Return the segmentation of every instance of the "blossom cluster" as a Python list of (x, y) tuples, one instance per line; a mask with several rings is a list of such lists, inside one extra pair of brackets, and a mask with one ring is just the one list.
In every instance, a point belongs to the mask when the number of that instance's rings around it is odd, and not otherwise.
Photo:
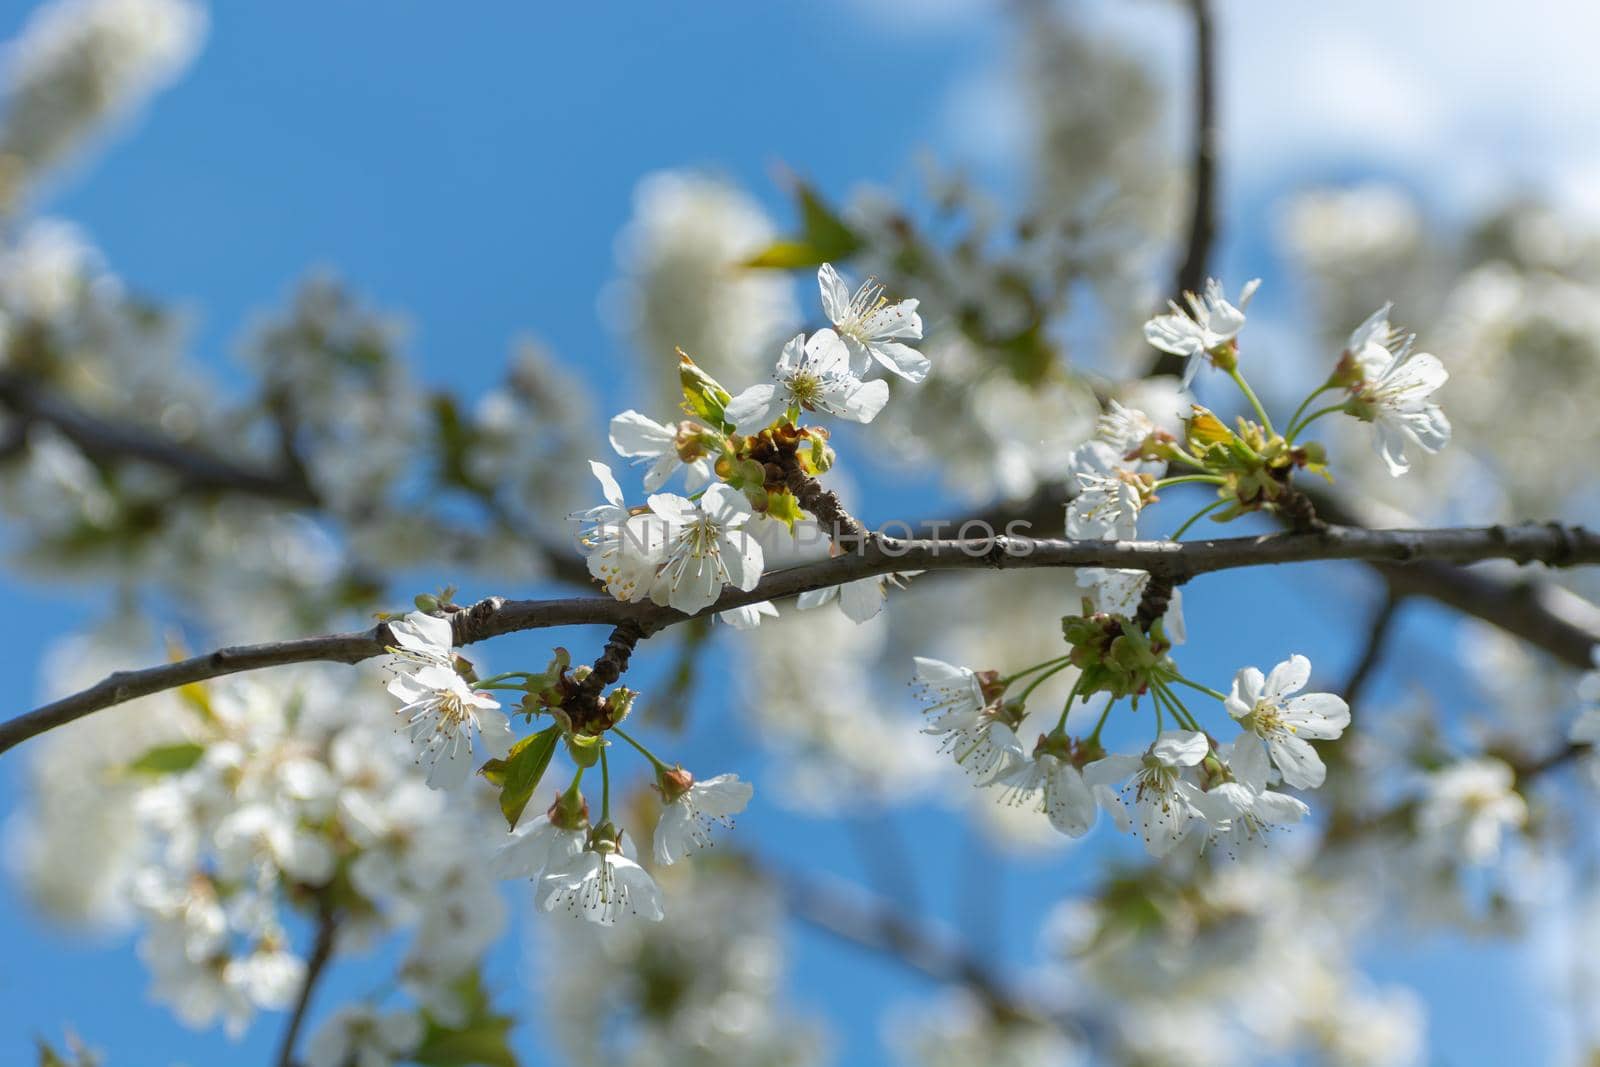
[[(1307, 815), (1305, 802), (1272, 787), (1311, 790), (1323, 785), (1326, 770), (1310, 741), (1338, 739), (1351, 719), (1346, 702), (1331, 693), (1301, 693), (1310, 680), (1311, 663), (1297, 654), (1265, 674), (1252, 666), (1239, 671), (1226, 695), (1183, 676), (1171, 656), (1186, 635), (1178, 591), (1141, 570), (1084, 568), (1076, 576), (1085, 593), (1085, 612), (1061, 619), (1068, 652), (1006, 676), (919, 657), (915, 681), (928, 716), (926, 731), (981, 785), (1000, 786), (1008, 801), (1044, 811), (1055, 829), (1074, 838), (1088, 832), (1102, 809), (1123, 829), (1134, 823), (1152, 854), (1165, 856), (1181, 842), (1218, 842), (1233, 849)], [(1255, 280), (1232, 302), (1214, 279), (1204, 293), (1148, 321), (1144, 334), (1153, 346), (1185, 359), (1184, 385), (1208, 362), (1232, 378), (1254, 412), (1231, 429), (1209, 410), (1196, 404), (1179, 437), (1144, 412), (1112, 401), (1089, 440), (1071, 453), (1066, 466), (1077, 491), (1066, 507), (1065, 532), (1072, 539), (1127, 540), (1138, 538), (1140, 517), (1162, 490), (1188, 484), (1214, 486), (1217, 497), (1177, 528), (1174, 540), (1207, 512), (1220, 521), (1268, 507), (1300, 520), (1294, 471), (1326, 472), (1325, 449), (1299, 437), (1314, 420), (1339, 411), (1376, 426), (1378, 449), (1394, 475), (1406, 472), (1405, 444), (1436, 452), (1449, 438), (1449, 424), (1431, 396), (1446, 378), (1441, 362), (1392, 329), (1387, 304), (1354, 330), (1334, 369), (1279, 433), (1241, 371), (1240, 339)], [(1153, 703), (1155, 737), (1142, 752), (1106, 752), (1100, 737), (1114, 703), (1127, 698)], [(1028, 698), (1045, 680), (1069, 670), (1077, 675), (1057, 723), (1028, 751), (1018, 732), (1029, 713)], [(1241, 733), (1221, 743), (1202, 728), (1174, 687), (1193, 689), (1220, 702)], [(1076, 737), (1066, 729), (1075, 700), (1104, 699), (1104, 709), (1092, 732)], [(1307, 413), (1318, 395), (1341, 392), (1340, 402)]]
[[(479, 680), (454, 648), (450, 621), (419, 610), (387, 624), (395, 642), (391, 647), (389, 691), (401, 704), (395, 712), (432, 789), (457, 792), (480, 763), (486, 777), (502, 786), (501, 808), (511, 825), (511, 838), (499, 846), (490, 865), (496, 877), (534, 881), (538, 906), (547, 912), (563, 909), (606, 927), (632, 917), (658, 922), (664, 915), (659, 886), (638, 859), (630, 838), (610, 820), (611, 782), (604, 732), (622, 737), (652, 763), (663, 805), (653, 833), (653, 859), (666, 867), (711, 844), (714, 824), (729, 824), (754, 794), (752, 787), (730, 774), (699, 781), (681, 767), (664, 764), (619, 727), (632, 694), (616, 689), (604, 702), (608, 716), (603, 729), (577, 722), (561, 706), (561, 694), (575, 683), (559, 659), (546, 674), (535, 676), (518, 672)], [(524, 811), (560, 739), (578, 767), (570, 785), (544, 813), (523, 821)], [(490, 687), (518, 689), (544, 705), (524, 703), (524, 710), (540, 707), (558, 721), (540, 733), (514, 742), (509, 720)], [(589, 806), (580, 789), (585, 769), (599, 764), (604, 802), (598, 823), (591, 824)], [(509, 799), (508, 779), (532, 776), (515, 787), (516, 799)]]
[[(578, 537), (591, 574), (621, 601), (652, 601), (691, 615), (711, 606), (728, 586), (748, 593), (760, 582), (775, 523), (791, 531), (804, 516), (795, 485), (824, 472), (834, 463), (825, 428), (799, 425), (803, 413), (826, 415), (856, 423), (871, 423), (889, 400), (889, 382), (865, 377), (875, 364), (913, 384), (926, 378), (930, 361), (904, 342), (922, 338), (922, 324), (914, 298), (892, 303), (874, 281), (852, 290), (830, 264), (817, 272), (822, 306), (831, 326), (792, 338), (777, 356), (771, 383), (754, 385), (734, 395), (679, 350), (685, 420), (665, 424), (631, 409), (612, 419), (609, 439), (618, 454), (646, 467), (647, 508), (630, 508), (609, 467), (590, 461), (606, 502), (573, 516), (583, 525)], [(842, 594), (846, 610), (866, 617), (881, 603), (882, 583), (874, 579)], [(777, 609), (760, 602), (725, 616), (736, 625), (753, 625)], [(691, 497), (658, 491), (681, 468)]]
[(307, 975), (307, 948), (294, 945), (291, 933), (297, 925), (333, 923), (339, 952), (365, 952), (398, 933), (409, 938), (397, 964), (398, 986), (410, 1003), (357, 1002), (335, 1012), (311, 1039), (308, 1064), (337, 1067), (352, 1059), (384, 1065), (407, 1057), (421, 1038), (425, 1021), (446, 1028), (466, 1022), (460, 996), (463, 978), (476, 972), (483, 953), (505, 928), (506, 911), (489, 870), (492, 827), (480, 805), (450, 803), (426, 784), (409, 744), (392, 731), (386, 711), (364, 684), (343, 684), (323, 669), (224, 680), (132, 709), (145, 720), (146, 749), (94, 755), (95, 763), (73, 737), (61, 751), (81, 769), (97, 768), (130, 818), (97, 877), (143, 929), (137, 951), (152, 975), (152, 994), (191, 1027), (221, 1024), (235, 1036), (260, 1012), (292, 1007)]

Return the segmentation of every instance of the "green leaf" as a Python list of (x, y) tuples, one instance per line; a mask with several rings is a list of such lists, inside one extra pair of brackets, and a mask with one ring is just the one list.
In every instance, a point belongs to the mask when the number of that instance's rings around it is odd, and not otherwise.
[(818, 249), (804, 240), (780, 239), (769, 245), (756, 255), (745, 261), (744, 266), (756, 269), (789, 270), (817, 266), (829, 260)]
[(410, 1059), (427, 1067), (518, 1067), (518, 1061), (509, 1046), (508, 1035), (514, 1020), (503, 1016), (491, 1016), (475, 1020), (460, 1028), (445, 1028), (434, 1024), (430, 1026), (417, 1050), (411, 1054)]
[(485, 763), (481, 773), (492, 783), (501, 788), (500, 807), (511, 828), (515, 827), (550, 763), (561, 734), (560, 725), (553, 725), (538, 733), (527, 736), (516, 743), (504, 760), (492, 759)]
[(156, 746), (125, 767), (129, 773), (160, 775), (182, 772), (194, 766), (205, 752), (205, 745), (189, 742)]
[(801, 235), (776, 241), (745, 262), (746, 267), (769, 269), (793, 269), (818, 266), (825, 262), (847, 259), (861, 249), (864, 241), (817, 193), (809, 184), (801, 182), (795, 187), (801, 225)]
[(465, 1012), (466, 1022), (458, 1026), (446, 1026), (426, 1015), (426, 1029), (421, 1043), (408, 1059), (413, 1062), (430, 1067), (518, 1067), (518, 1063), (508, 1044), (508, 1033), (515, 1022), (510, 1016), (492, 1014), (488, 996), (477, 973), (470, 972), (452, 984)]

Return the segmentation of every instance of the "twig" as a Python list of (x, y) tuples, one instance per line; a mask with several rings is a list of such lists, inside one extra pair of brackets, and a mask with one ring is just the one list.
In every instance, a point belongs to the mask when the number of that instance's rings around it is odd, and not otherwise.
[(855, 887), (791, 873), (776, 876), (790, 915), (849, 942), (893, 955), (934, 980), (963, 985), (983, 1000), (991, 1010), (1001, 1014), (1024, 1015), (1032, 1013), (1022, 992), (1009, 988), (981, 956), (966, 949), (958, 940), (907, 916), (900, 906)]
[[(1551, 583), (1478, 573), (1440, 562), (1416, 561), (1402, 565), (1372, 560), (1366, 561), (1398, 594), (1431, 599), (1494, 626), (1579, 669), (1590, 669), (1590, 649), (1600, 641), (1600, 610), (1578, 596)], [(1005, 528), (1009, 518), (1022, 530), (1060, 525), (1067, 494), (1060, 485), (1046, 485), (1026, 500), (995, 508), (978, 518), (994, 528)], [(1337, 528), (1364, 528), (1364, 517), (1330, 493), (1302, 487), (1320, 517)]]
[(333, 953), (337, 924), (336, 914), (324, 905), (319, 913), (315, 942), (307, 962), (305, 974), (298, 998), (283, 1035), (275, 1062), (278, 1067), (295, 1067), (295, 1050), (316, 987)]
[(1205, 281), (1207, 266), (1217, 230), (1216, 193), (1218, 158), (1218, 123), (1216, 113), (1216, 78), (1215, 45), (1209, 0), (1188, 0), (1194, 26), (1194, 70), (1191, 184), (1191, 203), (1187, 246), (1175, 280), (1175, 292), (1200, 291)]
[[(1283, 534), (1200, 541), (1072, 541), (1000, 536), (978, 540), (870, 538), (856, 553), (773, 572), (747, 593), (731, 589), (697, 616), (906, 570), (940, 571), (1048, 567), (1112, 567), (1144, 570), (1177, 584), (1202, 574), (1243, 567), (1318, 561), (1350, 560), (1385, 563), (1403, 576), (1409, 564), (1424, 562), (1472, 563), (1495, 558), (1560, 566), (1600, 563), (1600, 536), (1579, 526), (1528, 525), (1426, 530), (1370, 530), (1332, 526), (1319, 534)], [(157, 667), (115, 673), (94, 686), (0, 724), (0, 753), (38, 734), (113, 705), (194, 682), (258, 668), (305, 662), (356, 662), (382, 654), (391, 642), (385, 625), (370, 630), (228, 648)], [(615, 681), (608, 664), (626, 667), (626, 655), (638, 640), (692, 617), (660, 605), (590, 597), (533, 601), (492, 597), (452, 616), (456, 645), (465, 645), (514, 632), (567, 625), (610, 625), (616, 628), (604, 658), (606, 681)], [(1584, 667), (1596, 636), (1587, 634), (1581, 657)]]
[(291, 472), (276, 472), (249, 466), (204, 451), (140, 425), (90, 413), (28, 381), (22, 373), (0, 373), (0, 403), (22, 422), (48, 424), (92, 459), (103, 461), (138, 460), (169, 471), (190, 491), (243, 493), (301, 506), (316, 506), (319, 500), (306, 478)]
[(1354, 706), (1381, 660), (1396, 620), (1399, 607), (1404, 598), (1396, 594), (1392, 588), (1386, 588), (1384, 599), (1368, 624), (1366, 643), (1341, 691), (1347, 704)]
[[(1188, 0), (1194, 26), (1192, 141), (1192, 155), (1190, 171), (1191, 195), (1186, 246), (1174, 280), (1174, 295), (1201, 291), (1206, 279), (1208, 263), (1218, 230), (1217, 213), (1218, 129), (1216, 113), (1216, 72), (1214, 35), (1209, 0)], [(1182, 371), (1183, 358), (1163, 353), (1154, 363), (1150, 374), (1176, 374)]]

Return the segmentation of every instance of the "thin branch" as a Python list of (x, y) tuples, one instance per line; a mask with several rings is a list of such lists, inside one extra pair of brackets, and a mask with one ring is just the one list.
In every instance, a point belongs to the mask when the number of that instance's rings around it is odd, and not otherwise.
[(277, 1067), (295, 1067), (295, 1051), (316, 987), (332, 956), (337, 928), (337, 918), (325, 905), (319, 913), (315, 941), (309, 958), (298, 998), (281, 1040), (275, 1063)]
[(1404, 598), (1395, 594), (1392, 588), (1386, 588), (1383, 601), (1374, 614), (1367, 628), (1367, 639), (1354, 667), (1341, 690), (1346, 704), (1355, 705), (1381, 660), (1394, 627), (1399, 607)]
[[(302, 508), (326, 510), (326, 504), (310, 481), (304, 463), (295, 450), (291, 429), (283, 421), (283, 413), (275, 408), (272, 413), (279, 427), (283, 469), (277, 471), (225, 458), (141, 424), (92, 412), (14, 372), (0, 372), (0, 405), (15, 417), (0, 441), (0, 461), (15, 457), (25, 448), (28, 425), (46, 424), (75, 445), (86, 457), (101, 463), (142, 462), (169, 472), (187, 492), (252, 497)], [(548, 576), (567, 584), (586, 586), (590, 580), (582, 561), (557, 540), (530, 528), (491, 494), (483, 500), (491, 520), (538, 558)], [(440, 529), (439, 540), (448, 546), (469, 544), (474, 537), (461, 527)]]
[(957, 939), (908, 916), (904, 909), (887, 898), (877, 897), (856, 886), (791, 873), (775, 875), (791, 916), (851, 943), (892, 955), (933, 980), (966, 986), (997, 1013), (1029, 1014), (1022, 992), (1008, 987), (979, 954), (969, 951)]
[[(1431, 599), (1494, 626), (1578, 669), (1590, 669), (1590, 649), (1600, 641), (1600, 609), (1565, 589), (1548, 582), (1481, 573), (1440, 562), (1414, 561), (1404, 564), (1368, 560), (1369, 564), (1397, 594)], [(1003, 505), (978, 517), (995, 528), (1005, 528), (1009, 516), (1022, 530), (1060, 524), (1067, 494), (1060, 485), (1046, 485), (1025, 501)], [(1370, 525), (1366, 518), (1329, 492), (1302, 487), (1319, 516), (1338, 527), (1359, 528)]]
[[(1403, 575), (1407, 565), (1425, 562), (1470, 563), (1494, 559), (1562, 566), (1600, 563), (1600, 536), (1581, 527), (1552, 524), (1428, 530), (1371, 530), (1335, 526), (1314, 534), (1289, 533), (1203, 541), (1065, 541), (1002, 536), (982, 539), (896, 540), (873, 536), (855, 553), (771, 573), (749, 592), (730, 590), (695, 618), (766, 600), (786, 599), (805, 592), (907, 570), (940, 571), (1029, 568), (1110, 567), (1144, 570), (1177, 584), (1206, 573), (1252, 566), (1339, 560), (1381, 562)], [(0, 754), (31, 737), (109, 706), (195, 682), (258, 668), (308, 662), (356, 662), (383, 654), (391, 641), (385, 625), (370, 630), (227, 648), (153, 668), (115, 673), (92, 687), (0, 724)], [(609, 625), (616, 628), (607, 652), (615, 659), (613, 645), (629, 645), (691, 617), (664, 606), (593, 597), (546, 600), (507, 600), (493, 596), (451, 617), (457, 646), (515, 632), (568, 625)], [(1584, 665), (1596, 637), (1589, 635), (1582, 656)]]
[(1216, 113), (1216, 71), (1214, 34), (1209, 0), (1188, 0), (1194, 26), (1191, 198), (1188, 234), (1184, 257), (1176, 274), (1174, 290), (1176, 294), (1201, 291), (1206, 279), (1207, 267), (1217, 230), (1216, 192), (1218, 160), (1218, 123)]
[[(1188, 0), (1194, 27), (1193, 84), (1191, 121), (1192, 153), (1190, 169), (1190, 204), (1186, 239), (1183, 256), (1175, 273), (1172, 296), (1201, 291), (1206, 280), (1208, 265), (1217, 234), (1218, 124), (1216, 114), (1216, 71), (1214, 34), (1209, 0)], [(1152, 362), (1148, 375), (1176, 375), (1182, 372), (1183, 358), (1163, 352)]]
[(137, 460), (169, 471), (190, 491), (243, 493), (300, 506), (315, 506), (319, 502), (307, 479), (292, 472), (277, 472), (254, 467), (206, 452), (136, 423), (92, 414), (29, 381), (25, 375), (10, 372), (0, 373), (0, 403), (23, 423), (48, 424), (90, 458), (104, 462)]

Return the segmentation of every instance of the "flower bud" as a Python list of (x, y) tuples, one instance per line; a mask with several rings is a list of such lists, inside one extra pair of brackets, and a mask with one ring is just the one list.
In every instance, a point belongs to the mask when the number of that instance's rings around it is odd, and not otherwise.
[(620, 686), (613, 689), (604, 699), (604, 719), (609, 725), (616, 726), (625, 720), (631, 710), (632, 705), (638, 696), (638, 692), (625, 687)]
[(554, 802), (547, 811), (547, 815), (553, 825), (564, 830), (580, 830), (589, 824), (589, 811), (586, 799), (581, 792), (571, 790), (565, 793), (558, 794)]

